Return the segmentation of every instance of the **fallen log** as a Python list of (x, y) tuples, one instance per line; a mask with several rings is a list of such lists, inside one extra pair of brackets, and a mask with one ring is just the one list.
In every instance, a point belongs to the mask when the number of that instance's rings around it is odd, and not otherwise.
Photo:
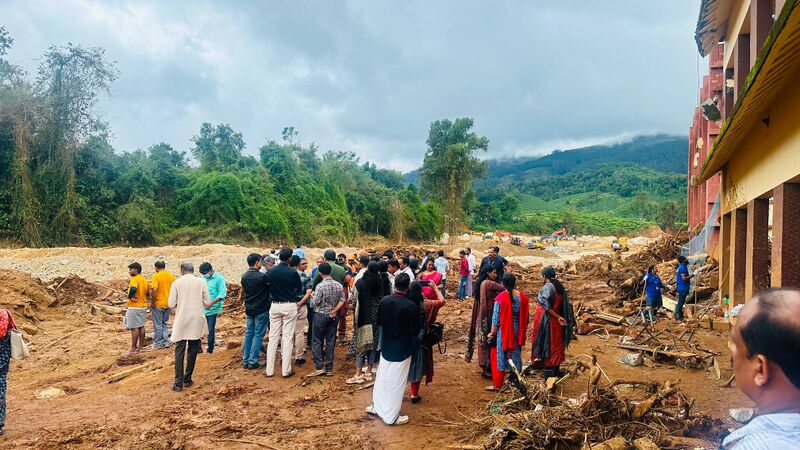
[(699, 357), (695, 353), (679, 351), (662, 350), (645, 346), (629, 344), (617, 344), (616, 347), (625, 349), (629, 350), (638, 351), (649, 354), (653, 355), (654, 357), (659, 354), (672, 358), (677, 359), (683, 359), (693, 357)]
[(615, 324), (618, 325), (622, 324), (626, 317), (620, 315), (602, 311), (595, 314), (595, 318), (596, 317)]
[(126, 309), (117, 307), (106, 305), (95, 303), (89, 303), (93, 314), (97, 314), (97, 311), (101, 311), (105, 313), (114, 315), (115, 314), (124, 314)]
[(115, 374), (109, 378), (108, 383), (112, 383), (117, 382), (134, 374), (142, 372), (147, 370), (155, 366), (156, 362), (155, 361), (151, 361), (146, 363), (132, 368)]

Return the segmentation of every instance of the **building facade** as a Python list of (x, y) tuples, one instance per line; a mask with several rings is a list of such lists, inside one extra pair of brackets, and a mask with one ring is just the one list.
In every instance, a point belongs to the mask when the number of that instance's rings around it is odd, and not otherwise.
[[(699, 159), (697, 167), (690, 164), (690, 199), (706, 188), (706, 201), (709, 182), (717, 177), (720, 195), (719, 224), (720, 290), (731, 297), (730, 306), (742, 303), (758, 290), (770, 287), (800, 286), (800, 13), (799, 0), (703, 0), (695, 35), (701, 55), (721, 55), (721, 69), (723, 90), (717, 92), (722, 125)], [(709, 90), (717, 88), (709, 74)], [(699, 214), (694, 203), (694, 214)]]

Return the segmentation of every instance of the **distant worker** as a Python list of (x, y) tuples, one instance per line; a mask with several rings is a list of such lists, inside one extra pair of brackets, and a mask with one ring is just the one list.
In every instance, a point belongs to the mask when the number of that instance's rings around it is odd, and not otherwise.
[(305, 259), (306, 257), (305, 253), (301, 246), (299, 245), (298, 244), (293, 252), (293, 256), (297, 256), (301, 259)]
[(180, 265), (181, 276), (173, 283), (169, 298), (169, 306), (175, 309), (175, 319), (170, 339), (175, 345), (175, 376), (172, 389), (177, 392), (193, 385), (192, 377), (197, 356), (201, 348), (201, 340), (208, 330), (204, 312), (210, 305), (210, 297), (206, 283), (194, 275), (194, 265), (190, 262), (185, 262)]
[(226, 282), (222, 275), (214, 271), (212, 265), (207, 262), (203, 262), (199, 268), (200, 272), (207, 285), (210, 298), (210, 305), (205, 311), (205, 315), (208, 327), (207, 350), (209, 354), (213, 353), (215, 346), (215, 330), (216, 320), (223, 310), (223, 302), (227, 295)]
[(414, 346), (414, 340), (420, 333), (419, 308), (407, 295), (411, 280), (407, 274), (398, 271), (395, 281), (395, 293), (380, 300), (376, 324), (381, 327), (381, 348), (380, 359), (373, 389), (372, 403), (366, 409), (367, 413), (379, 416), (386, 425), (401, 425), (409, 422), (408, 416), (400, 414), (403, 397), (406, 387)]
[(658, 311), (663, 305), (662, 293), (664, 286), (661, 279), (658, 275), (658, 268), (654, 265), (650, 265), (647, 270), (647, 273), (643, 276), (643, 281), (645, 285), (646, 305), (650, 322), (653, 323)]
[(125, 355), (131, 355), (139, 352), (143, 349), (145, 340), (145, 325), (148, 302), (147, 298), (148, 290), (148, 283), (145, 278), (141, 275), (142, 267), (137, 261), (128, 265), (130, 280), (128, 290), (128, 295), (127, 308), (125, 313), (124, 322), (127, 329), (131, 330), (131, 346)]
[(282, 353), (281, 371), (284, 378), (292, 376), (294, 372), (292, 366), (294, 359), (293, 347), (294, 349), (295, 330), (298, 311), (297, 305), (298, 301), (297, 294), (302, 288), (301, 281), (296, 269), (289, 268), (289, 261), (292, 255), (292, 249), (284, 248), (279, 251), (279, 263), (266, 274), (269, 282), (270, 304), (269, 317), (270, 327), (266, 366), (264, 375), (271, 378), (274, 374), (276, 357), (279, 340), (281, 345)]
[(450, 268), (448, 260), (444, 256), (445, 252), (442, 250), (438, 250), (438, 257), (434, 261), (436, 269), (442, 276), (441, 289), (442, 296), (446, 298), (447, 272), (449, 272)]
[(241, 277), (241, 289), (238, 300), (243, 303), (245, 311), (246, 329), (242, 346), (242, 368), (250, 370), (259, 369), (259, 356), (266, 331), (268, 327), (270, 306), (269, 285), (267, 274), (260, 271), (262, 258), (258, 253), (252, 253), (247, 256), (247, 263), (249, 268)]
[(676, 281), (677, 303), (674, 313), (675, 321), (683, 321), (683, 308), (690, 289), (690, 281), (694, 276), (694, 274), (690, 274), (688, 268), (688, 259), (682, 255), (678, 257), (678, 268), (676, 274)]
[(540, 361), (544, 364), (544, 378), (560, 376), (560, 365), (565, 359), (565, 350), (569, 345), (573, 335), (574, 319), (567, 292), (564, 287), (556, 277), (556, 273), (553, 267), (544, 267), (541, 272), (544, 279), (544, 285), (539, 291), (534, 319), (532, 337), (532, 356), (531, 361), (535, 364)]
[(169, 295), (172, 284), (177, 278), (165, 269), (165, 262), (162, 260), (157, 260), (154, 265), (156, 273), (153, 276), (150, 282), (150, 307), (152, 319), (154, 325), (153, 348), (156, 349), (168, 348), (170, 345), (169, 337), (168, 320), (171, 313), (168, 303)]
[(729, 344), (736, 383), (740, 390), (754, 402), (758, 414), (744, 426), (732, 432), (723, 440), (722, 448), (728, 450), (800, 449), (800, 289), (769, 289), (758, 293), (745, 303), (732, 330)]

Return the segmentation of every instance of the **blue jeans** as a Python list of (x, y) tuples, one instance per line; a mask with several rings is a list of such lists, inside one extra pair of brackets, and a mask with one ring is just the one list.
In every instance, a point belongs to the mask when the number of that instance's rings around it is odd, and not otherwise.
[(207, 321), (208, 328), (208, 332), (207, 341), (208, 342), (207, 349), (208, 353), (213, 353), (215, 345), (215, 326), (218, 314), (214, 314), (205, 316)]
[(151, 315), (154, 327), (153, 343), (155, 348), (167, 348), (170, 344), (168, 334), (168, 320), (171, 312), (171, 308), (163, 308), (153, 307), (151, 310)]
[(469, 276), (465, 275), (466, 276), (460, 276), (459, 283), (458, 296), (458, 300), (463, 300), (466, 296), (467, 285)]
[(677, 304), (674, 313), (676, 320), (683, 320), (683, 308), (686, 298), (688, 294), (688, 290), (681, 290), (677, 291), (678, 297)]
[(242, 362), (243, 365), (247, 364), (254, 365), (258, 364), (259, 356), (264, 338), (269, 322), (269, 310), (268, 310), (256, 316), (246, 316), (246, 330), (243, 345), (243, 349), (242, 353), (243, 357)]

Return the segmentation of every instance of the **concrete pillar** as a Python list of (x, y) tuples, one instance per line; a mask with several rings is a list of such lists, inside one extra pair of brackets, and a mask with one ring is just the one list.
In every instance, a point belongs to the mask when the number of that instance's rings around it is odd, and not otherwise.
[(773, 231), (771, 271), (771, 287), (800, 287), (800, 184), (790, 183), (784, 183), (773, 189)]
[(754, 293), (769, 287), (769, 275), (770, 253), (768, 238), (769, 200), (758, 198), (749, 202), (747, 206), (747, 221), (745, 284), (744, 299), (750, 299)]
[(745, 297), (746, 259), (747, 231), (747, 208), (739, 208), (731, 211), (731, 233), (729, 283), (729, 292), (732, 306), (738, 304), (744, 303)]
[(772, 0), (751, 0), (750, 5), (750, 65), (755, 64), (758, 54), (770, 32), (773, 23), (772, 16)]
[[(729, 286), (730, 282), (730, 254), (731, 232), (731, 213), (728, 213), (721, 216), (720, 239), (720, 265), (719, 276), (720, 302), (724, 296), (729, 294), (730, 290)], [(722, 303), (723, 308), (727, 306), (726, 304)]]
[(738, 99), (741, 94), (741, 90), (748, 75), (751, 67), (750, 64), (750, 36), (745, 34), (738, 36), (737, 40), (734, 47), (733, 59), (734, 75), (734, 102)]
[(727, 80), (734, 80), (734, 70), (731, 68), (725, 70), (724, 95), (723, 106), (724, 108), (722, 120), (724, 121), (730, 115), (734, 105), (736, 97), (735, 93), (732, 89), (728, 89), (727, 86), (728, 85)]

